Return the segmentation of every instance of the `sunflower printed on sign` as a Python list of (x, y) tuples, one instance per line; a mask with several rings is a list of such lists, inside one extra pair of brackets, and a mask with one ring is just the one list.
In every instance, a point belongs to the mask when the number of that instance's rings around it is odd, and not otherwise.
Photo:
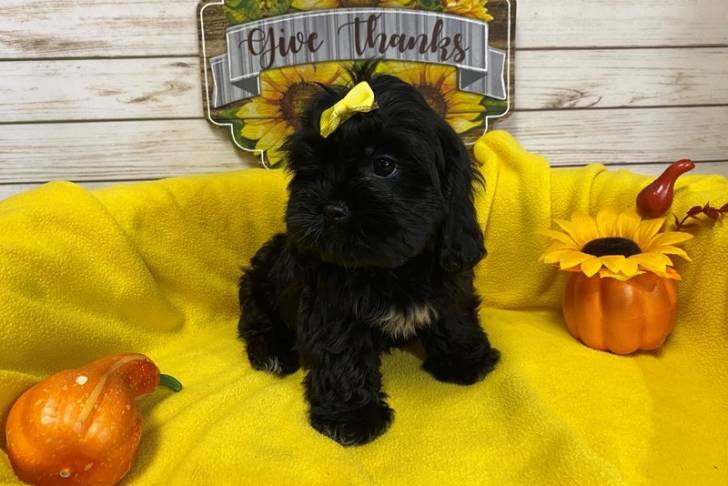
[(463, 92), (458, 90), (457, 68), (442, 65), (419, 63), (411, 63), (392, 61), (388, 62), (381, 62), (376, 71), (393, 75), (415, 87), (420, 92), (432, 109), (442, 116), (458, 134), (462, 134), (474, 128), (483, 128), (483, 113), (487, 110), (483, 104), (484, 97), (474, 93)]
[(328, 85), (335, 84), (347, 84), (350, 80), (347, 68), (351, 63), (324, 63), (313, 65), (304, 65), (265, 71), (261, 75), (261, 95), (252, 99), (244, 104), (236, 111), (235, 116), (243, 122), (238, 134), (244, 139), (252, 142), (252, 148), (266, 153), (268, 165), (275, 166), (281, 162), (283, 155), (281, 148), (287, 137), (297, 129), (307, 101), (310, 97), (321, 89), (317, 83)]
[[(348, 70), (353, 63), (324, 63), (264, 71), (261, 76), (262, 95), (251, 99), (234, 112), (234, 117), (244, 123), (238, 130), (239, 140), (243, 145), (266, 153), (267, 165), (277, 167), (283, 160), (282, 146), (286, 139), (299, 125), (307, 100), (320, 89), (317, 83), (347, 85), (351, 81)], [(391, 61), (381, 61), (377, 67), (377, 72), (393, 75), (417, 88), (432, 109), (442, 116), (454, 131), (466, 139), (479, 137), (485, 126), (485, 115), (491, 102), (494, 110), (503, 110), (503, 104), (478, 94), (460, 91), (458, 87), (458, 73), (455, 67), (433, 64)]]
[(267, 17), (285, 14), (291, 10), (292, 6), (292, 0), (226, 0), (224, 7), (225, 16), (231, 24), (236, 24), (256, 20)]
[(385, 8), (389, 7), (398, 8), (405, 8), (412, 7), (416, 4), (416, 0), (293, 0), (293, 8), (304, 11), (313, 10), (318, 10), (338, 8), (353, 8), (376, 7)]
[(488, 12), (487, 7), (488, 0), (441, 0), (442, 10), (447, 13), (475, 18), (488, 22), (494, 19)]
[[(327, 63), (315, 65), (306, 65), (266, 71), (261, 74), (262, 96), (253, 98), (236, 111), (235, 116), (244, 123), (238, 134), (253, 148), (265, 152), (268, 166), (275, 166), (281, 163), (283, 158), (281, 147), (287, 138), (299, 125), (306, 101), (321, 88), (315, 83), (347, 85), (351, 82), (347, 68), (352, 64)], [(391, 74), (416, 87), (433, 110), (440, 114), (457, 133), (461, 135), (476, 129), (481, 133), (484, 125), (485, 97), (477, 94), (459, 91), (457, 85), (457, 72), (454, 67), (423, 63), (379, 62), (377, 72)]]

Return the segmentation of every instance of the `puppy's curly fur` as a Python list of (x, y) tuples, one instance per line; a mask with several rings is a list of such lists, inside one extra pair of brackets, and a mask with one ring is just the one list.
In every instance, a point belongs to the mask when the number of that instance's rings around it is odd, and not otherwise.
[(304, 383), (312, 427), (344, 445), (365, 444), (383, 433), (393, 420), (393, 412), (385, 401), (380, 370), (380, 354), (419, 337), (427, 355), (422, 367), (439, 380), (466, 385), (477, 382), (495, 367), (500, 355), (489, 342), (477, 319), (478, 297), (473, 290), (473, 268), (486, 253), (473, 204), (473, 184), (481, 182), (459, 137), (414, 88), (393, 76), (373, 74), (373, 63), (352, 74), (355, 82), (369, 80), (379, 109), (353, 116), (325, 140), (319, 133), (319, 115), (346, 94), (347, 87), (322, 87), (303, 119), (303, 125), (285, 144), (291, 176), (286, 217), (287, 233), (276, 235), (257, 252), (243, 276), (239, 294), (242, 311), (239, 328), (252, 367), (284, 376), (303, 366), (307, 371)]

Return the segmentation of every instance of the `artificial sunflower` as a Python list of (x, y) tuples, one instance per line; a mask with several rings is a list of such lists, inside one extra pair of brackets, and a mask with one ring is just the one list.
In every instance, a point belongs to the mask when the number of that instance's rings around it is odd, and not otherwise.
[(293, 0), (292, 6), (299, 10), (318, 10), (340, 8), (340, 7), (347, 8), (380, 7), (405, 8), (413, 7), (417, 0)]
[(487, 4), (487, 0), (440, 0), (444, 12), (479, 19), (488, 22), (494, 19), (489, 13), (486, 6)]
[(483, 103), (484, 97), (478, 94), (459, 91), (456, 67), (433, 64), (390, 61), (388, 62), (380, 62), (377, 67), (377, 72), (392, 74), (415, 87), (435, 111), (442, 116), (459, 135), (474, 128), (483, 126), (483, 114), (486, 109)]
[(287, 137), (300, 127), (300, 120), (307, 102), (311, 96), (320, 90), (319, 82), (326, 85), (337, 84), (347, 84), (350, 80), (347, 63), (332, 62), (312, 65), (303, 65), (265, 71), (260, 74), (261, 94), (240, 107), (235, 116), (244, 122), (240, 133), (242, 137), (255, 142), (255, 150), (266, 151), (266, 157), (271, 167), (279, 164), (283, 158), (281, 147)]
[(226, 0), (223, 5), (223, 9), (228, 20), (232, 25), (256, 20), (267, 17), (271, 17), (286, 14), (291, 8), (292, 0)]
[(626, 281), (633, 277), (649, 272), (664, 278), (679, 280), (681, 276), (674, 270), (671, 256), (677, 256), (689, 260), (687, 253), (676, 245), (693, 238), (689, 233), (673, 231), (661, 231), (665, 222), (664, 218), (642, 220), (634, 209), (620, 213), (609, 209), (603, 209), (597, 215), (595, 219), (580, 212), (573, 214), (571, 220), (555, 220), (562, 230), (546, 230), (541, 233), (555, 241), (540, 258), (547, 264), (558, 263), (561, 269), (574, 272), (581, 272), (588, 277), (596, 275)]

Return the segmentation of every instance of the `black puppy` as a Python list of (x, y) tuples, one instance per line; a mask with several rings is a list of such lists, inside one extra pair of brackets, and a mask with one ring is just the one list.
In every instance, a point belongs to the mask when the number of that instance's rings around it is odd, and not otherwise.
[(322, 87), (303, 120), (303, 127), (287, 141), (288, 165), (291, 175), (286, 215), (287, 233), (276, 235), (257, 252), (241, 281), (239, 294), (242, 311), (239, 327), (252, 367), (282, 376), (296, 371), (301, 363), (307, 371), (304, 383), (312, 427), (344, 445), (365, 444), (384, 432), (394, 418), (381, 387), (380, 355), (390, 348), (420, 338), (427, 355), (422, 367), (439, 380), (467, 385), (481, 380), (497, 363), (500, 353), (491, 346), (478, 321), (479, 299), (473, 288), (473, 268), (485, 254), (482, 232), (476, 220), (472, 191), (474, 183), (481, 182), (460, 139), (445, 121), (433, 111), (413, 87), (390, 75), (373, 76), (371, 63), (354, 74), (355, 82), (369, 80), (379, 109), (354, 115), (327, 138), (320, 136), (319, 121), (322, 112), (346, 95), (346, 87)]

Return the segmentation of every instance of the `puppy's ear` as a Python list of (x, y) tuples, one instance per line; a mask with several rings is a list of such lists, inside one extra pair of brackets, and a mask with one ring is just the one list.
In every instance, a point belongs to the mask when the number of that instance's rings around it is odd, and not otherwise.
[(483, 184), (482, 177), (475, 169), (466, 149), (459, 137), (447, 123), (443, 121), (438, 127), (438, 135), (441, 151), (438, 155), (439, 174), (442, 192), (446, 203), (446, 212), (442, 225), (439, 244), (439, 264), (447, 272), (456, 272), (473, 268), (486, 254), (482, 231), (477, 221), (473, 198), (474, 183)]

